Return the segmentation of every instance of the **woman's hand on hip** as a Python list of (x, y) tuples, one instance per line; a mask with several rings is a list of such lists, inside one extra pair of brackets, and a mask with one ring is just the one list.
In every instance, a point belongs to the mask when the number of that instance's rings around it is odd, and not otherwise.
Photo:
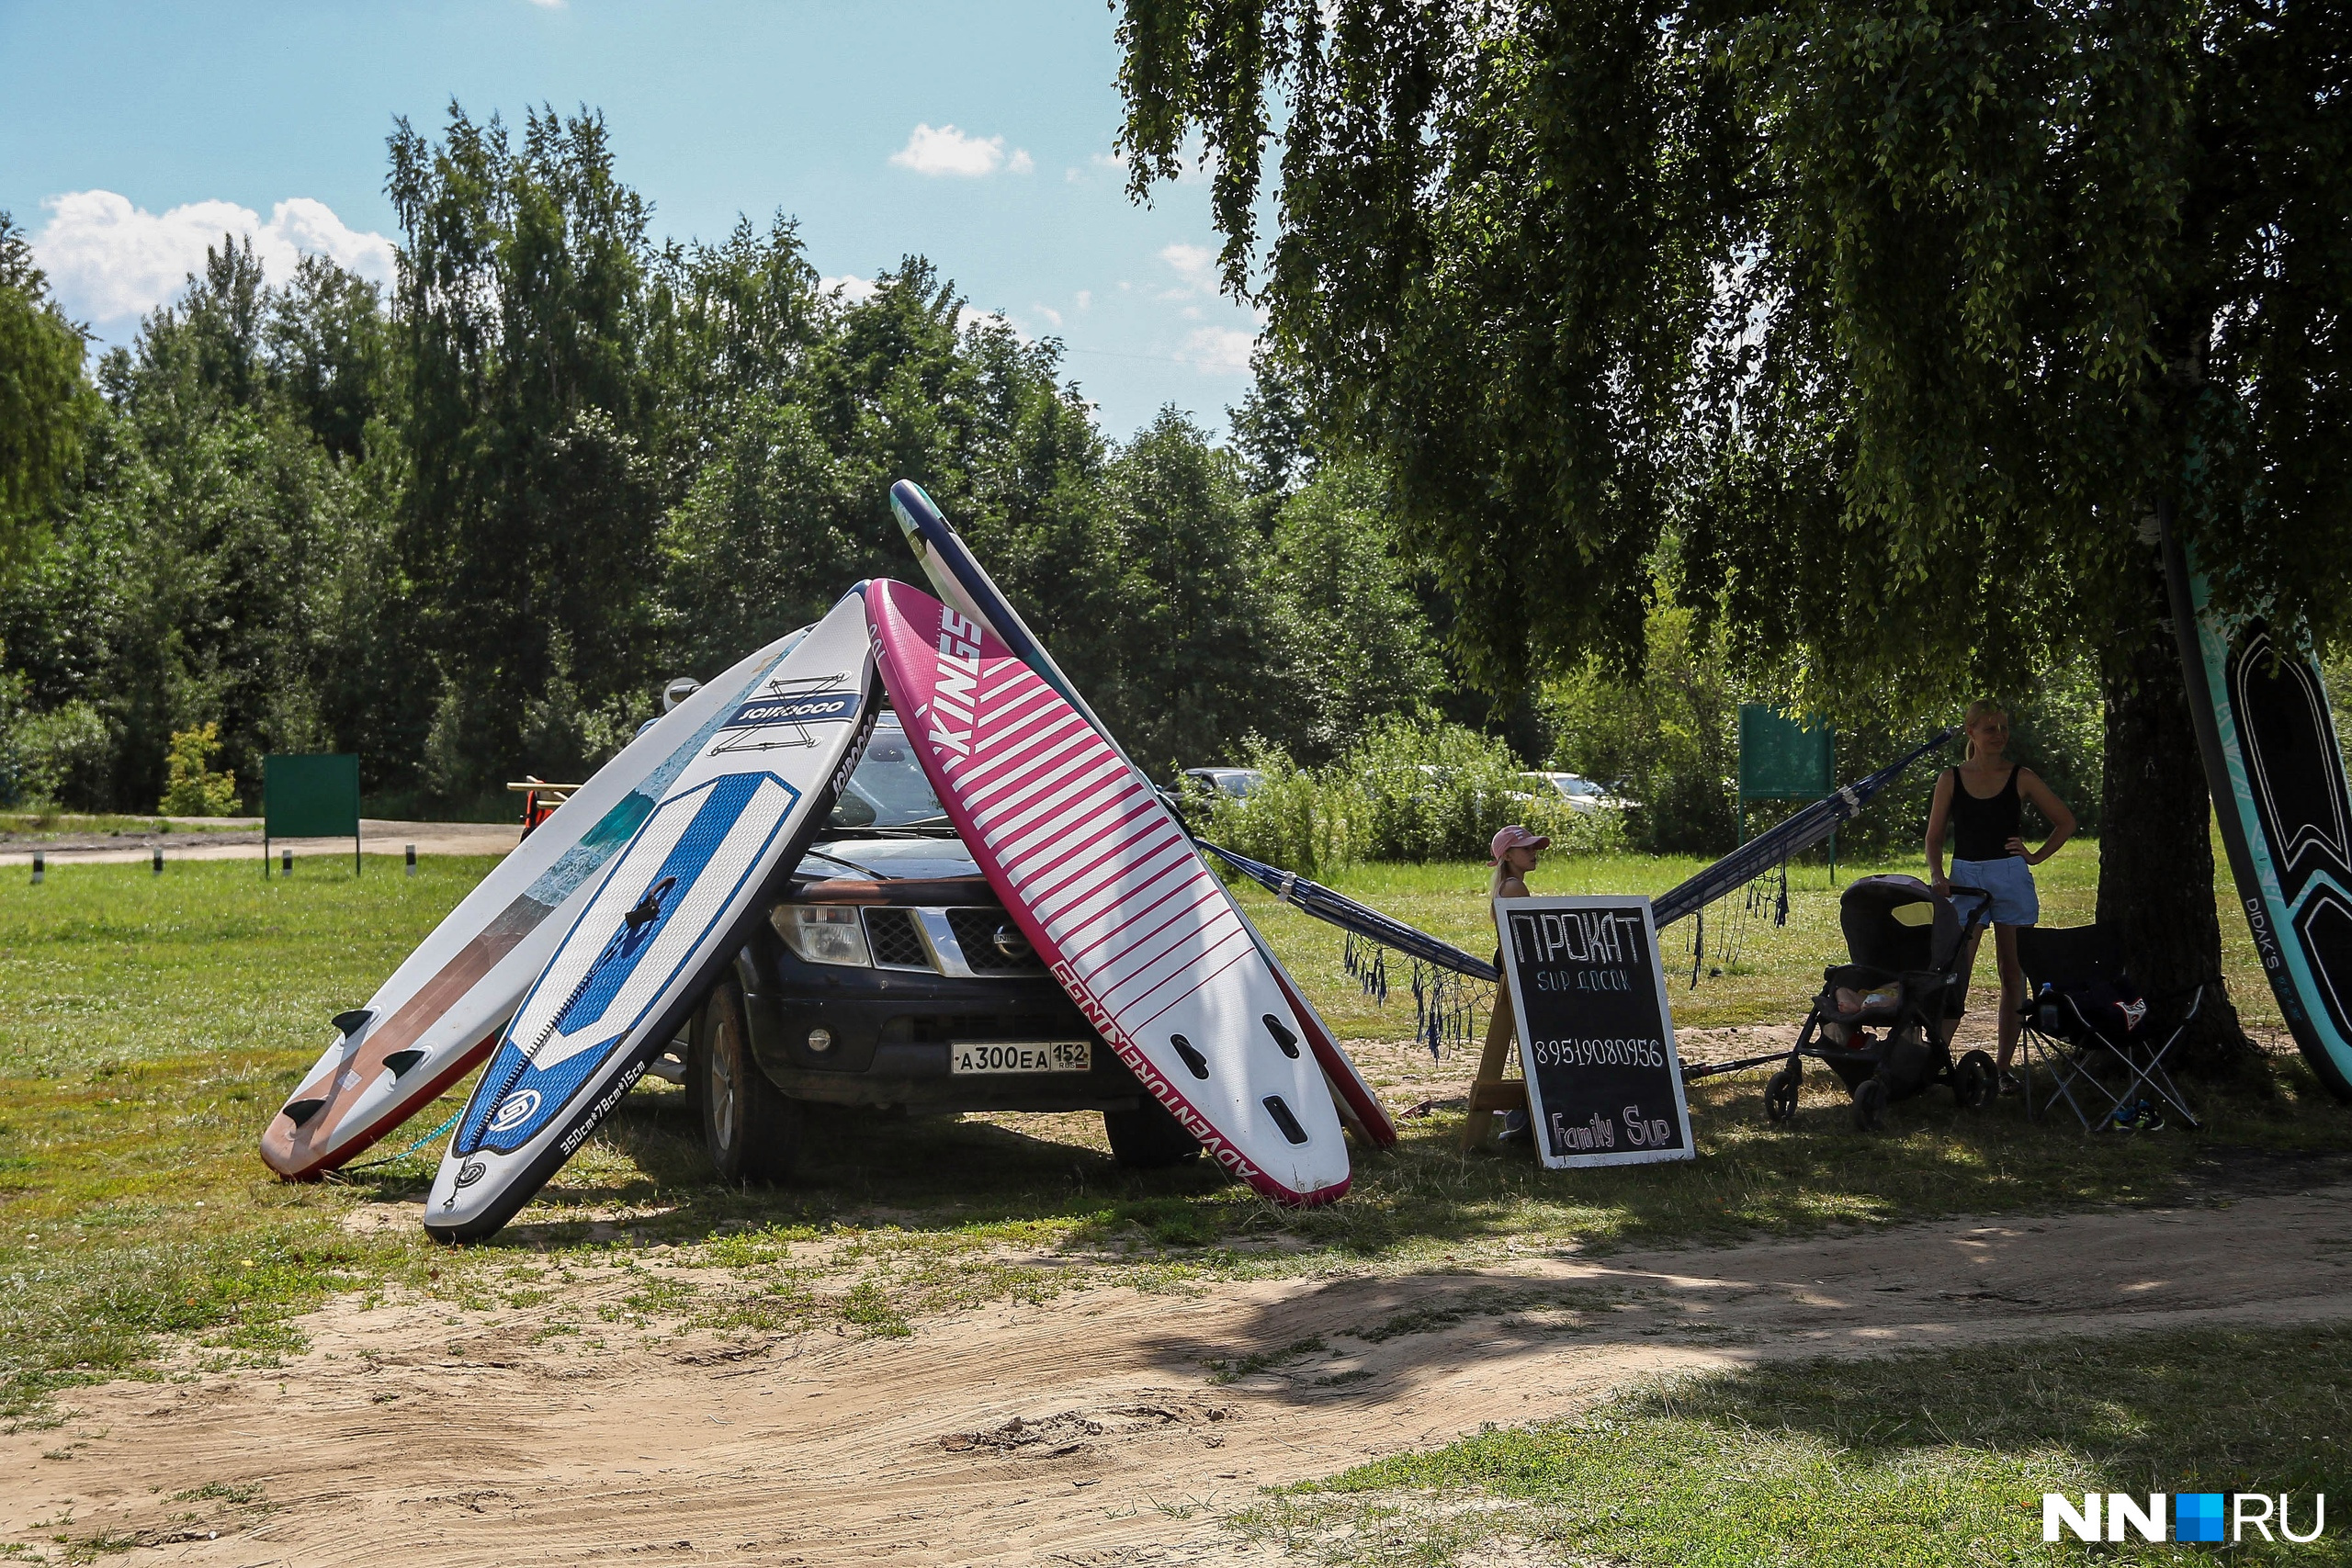
[(2007, 840), (2006, 852), (2012, 857), (2024, 859), (2030, 865), (2038, 863), (2038, 856), (2028, 851), (2021, 836), (2012, 835)]

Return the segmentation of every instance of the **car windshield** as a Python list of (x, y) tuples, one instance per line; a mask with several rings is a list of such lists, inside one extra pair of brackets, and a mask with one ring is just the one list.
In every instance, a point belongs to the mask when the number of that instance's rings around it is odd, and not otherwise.
[(952, 831), (952, 825), (931, 787), (896, 716), (885, 714), (877, 722), (865, 754), (829, 818), (829, 827), (836, 829), (867, 831), (879, 830)]
[(1573, 796), (1600, 796), (1604, 793), (1600, 786), (1588, 780), (1572, 775), (1561, 775), (1555, 780), (1562, 794)]

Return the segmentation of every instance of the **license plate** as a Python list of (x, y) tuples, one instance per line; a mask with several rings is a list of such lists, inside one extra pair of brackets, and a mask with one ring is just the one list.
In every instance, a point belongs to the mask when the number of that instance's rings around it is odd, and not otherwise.
[(951, 1042), (951, 1072), (956, 1075), (1086, 1072), (1091, 1068), (1091, 1041), (1057, 1041), (1051, 1042)]

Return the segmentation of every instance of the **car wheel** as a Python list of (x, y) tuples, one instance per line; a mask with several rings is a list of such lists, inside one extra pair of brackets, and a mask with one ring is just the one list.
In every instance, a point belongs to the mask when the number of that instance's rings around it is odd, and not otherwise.
[(1167, 1168), (1198, 1156), (1202, 1145), (1169, 1111), (1148, 1097), (1134, 1111), (1105, 1111), (1103, 1116), (1106, 1133), (1116, 1163), (1124, 1168), (1140, 1169)]
[(788, 1177), (797, 1159), (802, 1133), (801, 1106), (779, 1092), (760, 1069), (752, 1054), (745, 1005), (740, 985), (730, 977), (720, 982), (708, 996), (690, 1055), (689, 1078), (700, 1099), (706, 1147), (718, 1178), (728, 1185), (780, 1180)]

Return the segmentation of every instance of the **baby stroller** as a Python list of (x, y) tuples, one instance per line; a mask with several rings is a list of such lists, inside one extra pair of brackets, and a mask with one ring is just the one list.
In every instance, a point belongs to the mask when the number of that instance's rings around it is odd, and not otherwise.
[(1823, 985), (1784, 1066), (1767, 1082), (1765, 1100), (1768, 1120), (1782, 1123), (1796, 1112), (1804, 1057), (1818, 1059), (1835, 1071), (1852, 1095), (1854, 1122), (1862, 1132), (1879, 1128), (1886, 1104), (1918, 1094), (1936, 1083), (1949, 1085), (1962, 1107), (1974, 1109), (1988, 1103), (1997, 1088), (1995, 1063), (1985, 1052), (1972, 1049), (1954, 1063), (1948, 1043), (1963, 1009), (1966, 976), (1961, 969), (1970, 941), (1989, 919), (1990, 896), (1973, 888), (1953, 888), (1951, 897), (1939, 897), (1918, 878), (1880, 874), (1857, 880), (1841, 896), (1840, 919), (1851, 962), (1825, 969)]

